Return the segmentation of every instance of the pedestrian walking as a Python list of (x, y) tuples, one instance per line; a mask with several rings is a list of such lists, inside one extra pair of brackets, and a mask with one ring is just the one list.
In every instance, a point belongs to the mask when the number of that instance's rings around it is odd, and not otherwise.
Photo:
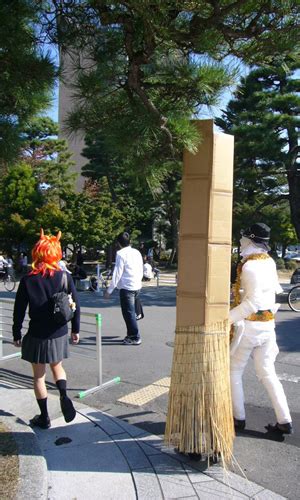
[(111, 283), (104, 295), (105, 298), (109, 299), (116, 286), (120, 291), (120, 301), (122, 313), (126, 326), (127, 332), (123, 342), (126, 345), (141, 345), (141, 339), (136, 318), (135, 304), (141, 288), (141, 283), (143, 276), (143, 260), (140, 252), (130, 246), (130, 235), (126, 232), (122, 232), (117, 239), (117, 243), (120, 249), (116, 255), (116, 261)]
[(147, 251), (145, 245), (146, 244), (142, 241), (139, 246), (138, 250), (139, 250), (142, 256), (143, 259), (146, 255), (147, 257)]
[(282, 291), (278, 279), (275, 262), (268, 254), (269, 248), (270, 229), (265, 223), (257, 223), (242, 232), (240, 252), (242, 256), (242, 260), (237, 269), (237, 278), (234, 287), (234, 306), (230, 313), (230, 321), (235, 325), (233, 339), (231, 345), (231, 366), (230, 371), (234, 421), (236, 430), (241, 430), (245, 428), (246, 422), (242, 376), (250, 356), (253, 357), (256, 373), (258, 378), (266, 388), (274, 409), (277, 421), (274, 425), (269, 424), (267, 430), (290, 434), (292, 433), (292, 420), (283, 388), (276, 374), (274, 364), (279, 351), (276, 340), (274, 318), (279, 305), (275, 303), (276, 294)]
[[(59, 262), (62, 257), (61, 246), (59, 241), (61, 236), (60, 232), (55, 236), (46, 236), (41, 228), (40, 238), (32, 250), (32, 271), (21, 279), (15, 300), (13, 318), (13, 333), (14, 345), (21, 348), (22, 358), (32, 364), (34, 383), (34, 390), (40, 413), (30, 420), (31, 425), (46, 429), (51, 426), (47, 408), (47, 389), (45, 383), (46, 365), (50, 365), (52, 375), (60, 394), (60, 406), (66, 422), (72, 421), (76, 414), (72, 401), (67, 397), (67, 385), (66, 374), (61, 361), (68, 356), (68, 323), (58, 324), (54, 317), (53, 296), (64, 289), (63, 283), (65, 279), (70, 306), (74, 312), (71, 334), (73, 344), (77, 344), (79, 340), (80, 309), (76, 290), (71, 276), (60, 269)], [(29, 315), (30, 319), (28, 331), (22, 339), (21, 331), (27, 306), (29, 306)]]
[(78, 250), (76, 257), (76, 264), (80, 267), (82, 267), (84, 263), (84, 258), (82, 254), (81, 250)]
[(7, 265), (7, 272), (10, 276), (14, 277), (14, 265), (13, 260), (11, 255), (9, 255), (6, 257)]

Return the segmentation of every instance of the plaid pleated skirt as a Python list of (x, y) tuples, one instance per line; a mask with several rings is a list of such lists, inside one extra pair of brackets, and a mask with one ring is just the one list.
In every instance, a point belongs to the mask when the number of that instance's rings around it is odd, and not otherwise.
[(21, 354), (22, 352), (21, 358), (31, 363), (39, 363), (43, 364), (50, 363), (56, 363), (61, 361), (69, 356), (68, 334), (62, 336), (57, 338), (49, 339), (43, 339), (32, 337), (27, 334), (23, 337), (22, 341)]

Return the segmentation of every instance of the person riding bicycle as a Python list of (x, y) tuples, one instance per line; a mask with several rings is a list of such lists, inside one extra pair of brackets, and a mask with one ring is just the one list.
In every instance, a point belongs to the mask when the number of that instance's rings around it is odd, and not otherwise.
[(2, 256), (4, 255), (0, 255), (0, 272), (3, 274), (7, 274), (8, 264), (7, 260)]

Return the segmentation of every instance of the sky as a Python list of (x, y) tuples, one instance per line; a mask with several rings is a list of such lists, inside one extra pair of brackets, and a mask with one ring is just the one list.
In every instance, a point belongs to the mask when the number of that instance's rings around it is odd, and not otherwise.
[(57, 88), (54, 90), (53, 97), (52, 105), (46, 111), (46, 115), (56, 122), (58, 121), (58, 85)]

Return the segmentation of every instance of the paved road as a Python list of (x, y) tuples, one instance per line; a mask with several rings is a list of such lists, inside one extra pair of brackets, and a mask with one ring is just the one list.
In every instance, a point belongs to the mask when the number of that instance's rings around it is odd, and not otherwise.
[[(141, 427), (154, 434), (163, 435), (167, 408), (167, 384), (166, 377), (170, 377), (174, 340), (176, 291), (174, 287), (165, 286), (160, 289), (145, 287), (142, 292), (145, 314), (145, 319), (140, 323), (143, 342), (141, 346), (123, 346), (120, 341), (125, 336), (117, 295), (107, 302), (101, 297), (85, 292), (80, 295), (83, 310), (91, 312), (101, 312), (103, 317), (102, 333), (103, 337), (103, 380), (107, 381), (117, 376), (121, 376), (121, 383), (86, 397), (81, 401)], [(286, 306), (282, 305), (277, 318), (277, 334), (280, 351), (276, 365), (277, 372), (281, 379), (289, 401), (295, 427), (295, 434), (277, 442), (263, 427), (269, 422), (274, 422), (274, 414), (267, 396), (263, 388), (256, 379), (251, 361), (244, 376), (247, 407), (247, 430), (235, 440), (234, 452), (238, 465), (233, 470), (238, 473), (242, 471), (249, 479), (290, 499), (298, 499), (300, 449), (300, 315), (289, 310)], [(65, 362), (73, 397), (80, 391), (96, 385), (95, 336), (94, 326), (83, 325), (81, 346), (71, 348), (74, 355)], [(31, 376), (28, 364), (19, 360), (6, 361), (2, 373), (4, 377), (31, 386)], [(144, 393), (132, 397), (133, 403), (123, 403), (118, 400), (150, 385)], [(162, 385), (164, 394), (157, 396)], [(154, 399), (146, 401), (152, 393)], [(162, 384), (155, 384), (163, 378)]]

